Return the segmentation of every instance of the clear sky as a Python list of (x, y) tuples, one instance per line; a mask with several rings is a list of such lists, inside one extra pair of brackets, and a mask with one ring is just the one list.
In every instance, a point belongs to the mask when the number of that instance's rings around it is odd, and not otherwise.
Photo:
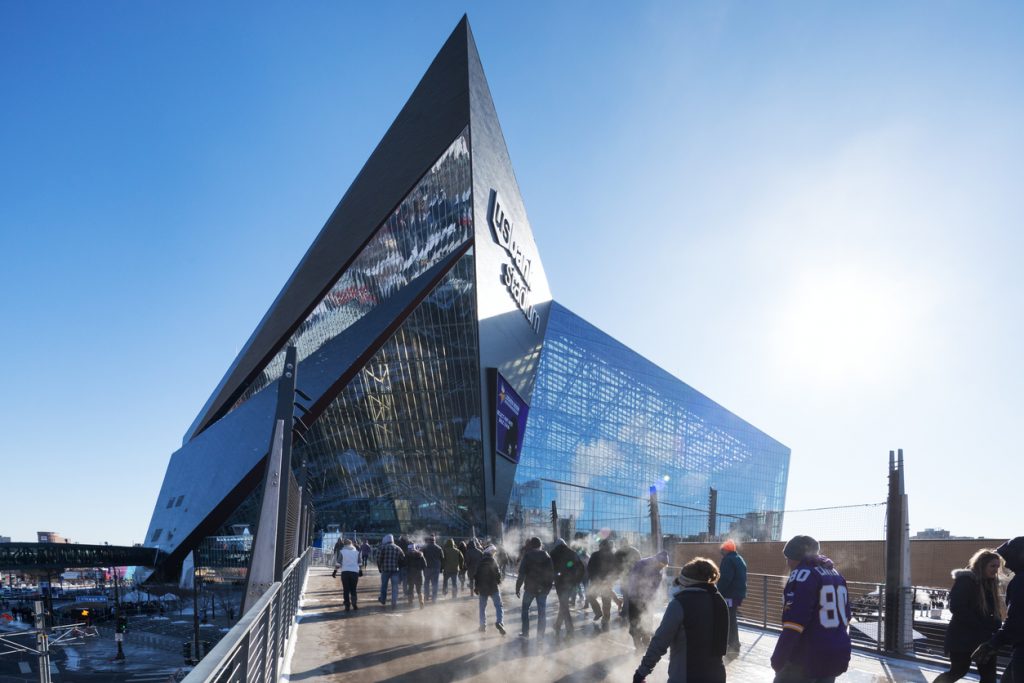
[(468, 11), (552, 291), (562, 303), (789, 446), (793, 450), (787, 508), (883, 501), (888, 449), (906, 449), (911, 528), (944, 527), (962, 535), (1024, 534), (1016, 495), (1024, 475), (1018, 431), (1024, 404), (1021, 346), (1024, 237), (1024, 4), (992, 2), (560, 3), (63, 3), (8, 0), (0, 4), (0, 354), (6, 369), (0, 388), (0, 534), (27, 541), (44, 528), (83, 542), (141, 542), (170, 453), (463, 13)]

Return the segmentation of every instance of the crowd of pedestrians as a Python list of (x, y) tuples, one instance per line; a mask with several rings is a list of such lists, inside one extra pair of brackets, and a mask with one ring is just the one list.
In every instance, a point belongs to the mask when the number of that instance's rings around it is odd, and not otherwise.
[[(400, 589), (410, 605), (437, 602), (439, 578), (443, 577), (442, 596), (457, 600), (460, 589), (478, 598), (480, 633), (487, 630), (487, 603), (493, 606), (495, 630), (506, 635), (501, 585), (507, 569), (515, 571), (515, 594), (520, 600), (520, 638), (531, 638), (531, 614), (536, 607), (536, 639), (545, 639), (548, 597), (553, 589), (559, 604), (553, 630), (556, 642), (573, 639), (580, 627), (573, 611), (591, 609), (596, 633), (607, 632), (616, 615), (627, 626), (636, 652), (642, 657), (633, 677), (634, 683), (644, 682), (667, 652), (669, 683), (725, 683), (728, 662), (739, 655), (738, 612), (747, 594), (747, 566), (734, 540), (721, 544), (719, 564), (708, 558), (693, 558), (684, 565), (669, 586), (667, 604), (664, 586), (669, 557), (664, 551), (645, 558), (631, 545), (603, 538), (591, 555), (559, 538), (546, 549), (540, 538), (532, 536), (512, 559), (489, 541), (447, 539), (439, 546), (432, 535), (420, 544), (386, 535), (373, 553), (365, 541), (358, 548), (351, 540), (339, 541), (335, 548), (346, 610), (357, 610), (356, 587), (371, 554), (381, 575), (379, 603), (396, 608)], [(849, 626), (852, 615), (845, 578), (812, 537), (800, 535), (786, 543), (782, 555), (790, 571), (783, 593), (782, 630), (771, 658), (776, 683), (831, 683), (848, 669), (851, 653)], [(965, 569), (955, 571), (948, 604), (953, 616), (945, 639), (951, 667), (935, 683), (950, 683), (963, 677), (975, 665), (982, 683), (996, 683), (996, 650), (1011, 645), (1011, 661), (1001, 683), (1024, 683), (1024, 586), (1013, 578), (1002, 597), (998, 578), (1004, 567), (1017, 574), (1024, 569), (1024, 537), (1018, 537), (993, 550), (981, 550), (971, 557)], [(656, 629), (652, 619), (660, 610), (664, 614)]]

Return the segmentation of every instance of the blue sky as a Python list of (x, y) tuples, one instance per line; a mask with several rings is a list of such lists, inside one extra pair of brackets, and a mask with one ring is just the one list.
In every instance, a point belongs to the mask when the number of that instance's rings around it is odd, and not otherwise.
[(468, 11), (551, 288), (558, 300), (794, 449), (787, 508), (881, 501), (888, 449), (906, 449), (912, 529), (938, 525), (966, 535), (1022, 534), (1009, 482), (1024, 478), (1016, 428), (1024, 406), (1020, 360), (1024, 151), (1024, 7), (1010, 3), (515, 3), (375, 3), (373, 8), (325, 1), (290, 7), (245, 3), (11, 3), (0, 4), (0, 312), (5, 378), (0, 395), (1, 534), (29, 540), (37, 529), (53, 529), (81, 542), (141, 542), (169, 455), (464, 11)]

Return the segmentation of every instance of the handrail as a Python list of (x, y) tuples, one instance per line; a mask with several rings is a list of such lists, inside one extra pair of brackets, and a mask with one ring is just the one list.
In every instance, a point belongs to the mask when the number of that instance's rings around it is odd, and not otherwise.
[(297, 610), (303, 582), (308, 569), (311, 553), (309, 548), (284, 569), (282, 581), (273, 583), (270, 587), (184, 679), (184, 683), (216, 683), (222, 681), (242, 682), (252, 680), (276, 682), (280, 674), (280, 660), (284, 653), (291, 625)]

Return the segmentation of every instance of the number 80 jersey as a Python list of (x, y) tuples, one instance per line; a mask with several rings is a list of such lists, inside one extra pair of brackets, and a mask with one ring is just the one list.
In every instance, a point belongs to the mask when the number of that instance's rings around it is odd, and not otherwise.
[(782, 621), (783, 630), (772, 659), (773, 666), (778, 670), (788, 664), (801, 670), (805, 676), (813, 678), (835, 676), (847, 671), (851, 649), (848, 627), (851, 615), (846, 582), (827, 557), (817, 556), (806, 559), (791, 572), (785, 588)]

